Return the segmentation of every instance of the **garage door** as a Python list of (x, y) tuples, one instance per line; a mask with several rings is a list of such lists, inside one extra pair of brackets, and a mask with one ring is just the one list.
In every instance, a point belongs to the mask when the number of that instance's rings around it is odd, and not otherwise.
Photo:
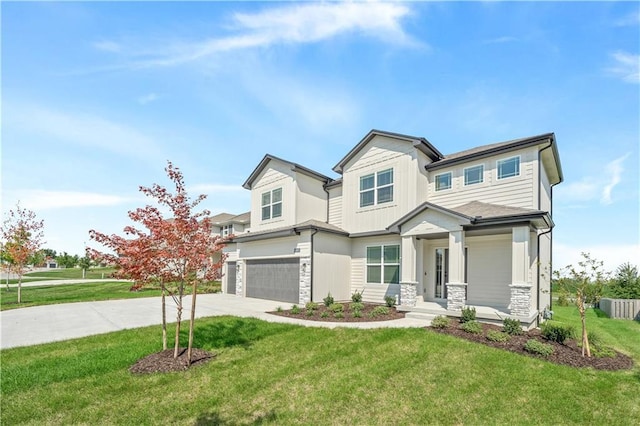
[(299, 299), (299, 258), (288, 258), (286, 259), (278, 259), (248, 260), (246, 266), (246, 296), (263, 299), (294, 303), (298, 303)]
[(227, 293), (230, 294), (236, 294), (236, 262), (228, 262), (227, 265)]

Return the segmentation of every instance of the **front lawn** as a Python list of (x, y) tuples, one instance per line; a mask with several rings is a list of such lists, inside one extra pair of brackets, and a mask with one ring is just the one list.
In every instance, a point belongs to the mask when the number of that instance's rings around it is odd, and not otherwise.
[(405, 329), (329, 329), (270, 323), (254, 319), (218, 317), (198, 320), (195, 333), (195, 346), (218, 354), (212, 361), (182, 373), (135, 375), (127, 370), (137, 360), (160, 349), (160, 327), (156, 326), (31, 347), (1, 351), (2, 371), (0, 382), (2, 393), (0, 424), (13, 424), (280, 424), (638, 424), (640, 420), (640, 370), (612, 372), (570, 368), (476, 344), (421, 328)]

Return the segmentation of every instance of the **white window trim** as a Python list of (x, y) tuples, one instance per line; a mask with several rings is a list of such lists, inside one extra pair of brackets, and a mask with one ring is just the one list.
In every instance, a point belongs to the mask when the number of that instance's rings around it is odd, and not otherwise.
[[(477, 164), (472, 166), (466, 167), (463, 170), (462, 179), (463, 177), (463, 186), (471, 186), (483, 184), (485, 182), (484, 175), (485, 169), (485, 165), (483, 164)], [(481, 168), (480, 181), (477, 182), (467, 183), (466, 174), (467, 170), (468, 170), (480, 167)]]
[[(507, 157), (500, 159), (496, 160), (496, 168), (495, 166), (496, 174), (496, 180), (499, 181), (520, 177), (522, 173), (521, 174), (522, 164), (521, 155), (514, 155), (516, 156)], [(518, 159), (518, 173), (514, 175), (505, 177), (500, 177), (499, 169), (499, 165), (502, 161), (503, 162), (514, 159)]]
[[(368, 284), (384, 284), (382, 285), (399, 284), (401, 281), (401, 259), (400, 244), (373, 244), (365, 247), (365, 283)], [(398, 266), (398, 283), (384, 283), (384, 274), (385, 266)], [(399, 255), (397, 263), (384, 263), (384, 247), (397, 247)], [(368, 263), (368, 249), (374, 247), (380, 247), (381, 252), (381, 256), (380, 263)], [(369, 282), (368, 270), (368, 266), (380, 266), (380, 282)]]
[[(370, 208), (383, 204), (393, 203), (394, 199), (394, 193), (393, 189), (395, 182), (394, 171), (394, 167), (389, 168), (360, 176), (358, 182), (359, 182), (358, 205), (360, 209)], [(391, 199), (387, 201), (379, 202), (378, 197), (378, 191), (383, 188), (387, 188), (391, 186)], [(361, 197), (363, 192), (369, 192), (373, 191), (374, 195), (374, 199), (373, 204), (371, 204), (364, 206), (361, 205)], [(391, 171), (392, 182), (388, 184), (378, 186), (378, 175)], [(374, 183), (373, 187), (365, 190), (359, 189), (363, 178), (369, 177), (373, 175)]]
[[(452, 170), (447, 172), (441, 173), (435, 175), (434, 178), (434, 192), (440, 192), (452, 190), (453, 186), (453, 174)], [(438, 177), (446, 175), (449, 174), (450, 176), (450, 185), (448, 188), (444, 188), (438, 189), (437, 184)]]
[(221, 228), (221, 235), (224, 237), (228, 236), (233, 234), (233, 224), (228, 224), (230, 225), (223, 225)]
[[(261, 193), (260, 204), (261, 205), (260, 210), (260, 216), (262, 221), (268, 221), (282, 217), (283, 211), (282, 212), (283, 199), (284, 197), (282, 187), (278, 187), (280, 188), (275, 188)], [(281, 208), (280, 213), (277, 217), (273, 215), (273, 206), (277, 204), (281, 204)], [(273, 203), (273, 192), (280, 190), (281, 197), (280, 201)], [(270, 194), (270, 202), (267, 204), (262, 204), (262, 200), (263, 196), (268, 193)], [(269, 218), (263, 218), (262, 212), (265, 207), (269, 207)]]

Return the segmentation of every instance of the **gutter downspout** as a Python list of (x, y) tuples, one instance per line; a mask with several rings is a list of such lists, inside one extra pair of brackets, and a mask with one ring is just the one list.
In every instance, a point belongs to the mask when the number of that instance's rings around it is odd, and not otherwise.
[[(537, 309), (538, 313), (540, 312), (540, 239), (543, 235), (550, 234), (550, 242), (552, 245), (552, 233), (553, 227), (551, 227), (546, 231), (537, 235), (537, 278), (538, 282)], [(552, 147), (553, 143), (553, 139), (549, 139), (549, 144), (538, 151), (538, 175), (540, 180), (542, 166), (541, 159), (542, 152)], [(550, 185), (550, 214), (551, 220), (553, 213), (553, 187), (561, 182), (559, 182)], [(550, 294), (550, 298), (549, 309), (552, 310), (553, 299), (551, 279), (550, 275), (550, 286), (549, 290)], [(541, 188), (539, 183), (538, 200), (538, 210), (541, 210)], [(553, 252), (551, 248), (550, 253), (550, 274), (552, 274), (552, 262)], [(536, 326), (540, 326), (540, 317), (538, 316), (536, 322)]]

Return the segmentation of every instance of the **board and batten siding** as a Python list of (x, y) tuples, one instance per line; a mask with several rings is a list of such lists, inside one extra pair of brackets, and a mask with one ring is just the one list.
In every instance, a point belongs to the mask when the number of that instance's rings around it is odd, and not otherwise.
[(366, 249), (368, 246), (401, 244), (401, 238), (396, 235), (390, 235), (388, 236), (366, 237), (353, 239), (352, 244), (351, 277), (351, 295), (356, 291), (362, 292), (363, 301), (373, 303), (384, 303), (385, 296), (399, 297), (400, 293), (400, 284), (374, 284), (366, 282)]
[[(411, 143), (377, 135), (352, 159), (345, 166), (343, 174), (343, 193), (342, 197), (343, 219), (342, 227), (352, 233), (376, 231), (381, 231), (415, 207), (419, 200), (417, 187), (420, 179), (426, 180), (427, 176), (419, 172), (418, 157)], [(393, 168), (393, 201), (360, 208), (360, 177)]]
[(328, 223), (339, 227), (343, 226), (343, 209), (342, 194), (342, 185), (340, 185), (329, 189), (329, 214)]
[[(485, 203), (504, 205), (523, 208), (538, 209), (537, 190), (537, 183), (535, 179), (537, 172), (537, 151), (533, 149), (521, 150), (455, 165), (449, 168), (443, 168), (430, 171), (428, 201), (447, 208), (454, 208), (472, 201), (481, 201)], [(520, 156), (520, 176), (497, 180), (497, 169), (496, 165), (498, 160), (510, 158), (516, 156)], [(484, 165), (483, 183), (464, 186), (464, 169), (475, 166)], [(451, 189), (435, 191), (435, 176), (452, 171), (452, 185)]]
[(318, 232), (314, 237), (314, 249), (312, 269), (313, 279), (312, 300), (318, 302), (322, 302), (323, 298), (330, 292), (336, 301), (345, 301), (350, 300), (351, 294), (350, 281), (351, 283), (351, 242), (348, 237), (332, 234), (322, 232)]
[[(253, 232), (261, 231), (291, 225), (293, 225), (295, 220), (295, 208), (296, 190), (294, 180), (293, 171), (285, 164), (273, 159), (257, 178), (253, 184), (251, 191), (251, 228)], [(264, 221), (262, 219), (262, 193), (278, 188), (282, 188), (282, 216), (277, 218)]]

